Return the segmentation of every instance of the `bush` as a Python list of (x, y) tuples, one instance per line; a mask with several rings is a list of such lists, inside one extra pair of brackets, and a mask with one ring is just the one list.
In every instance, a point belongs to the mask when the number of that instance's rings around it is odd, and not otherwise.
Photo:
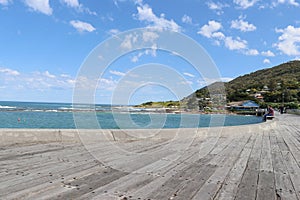
[(288, 109), (299, 109), (299, 104), (294, 102), (289, 102), (291, 103), (285, 103), (284, 106)]

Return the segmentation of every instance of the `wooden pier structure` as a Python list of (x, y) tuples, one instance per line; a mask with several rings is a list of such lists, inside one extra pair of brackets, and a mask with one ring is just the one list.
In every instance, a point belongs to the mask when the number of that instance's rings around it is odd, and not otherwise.
[(155, 200), (174, 199), (186, 200), (190, 199), (201, 200), (215, 199), (234, 200), (277, 200), (281, 199), (292, 200), (300, 200), (300, 116), (285, 114), (281, 115), (277, 114), (273, 120), (258, 124), (241, 126), (189, 129), (137, 130), (79, 130), (48, 130), (4, 129), (0, 130), (0, 199), (66, 199), (133, 200)]

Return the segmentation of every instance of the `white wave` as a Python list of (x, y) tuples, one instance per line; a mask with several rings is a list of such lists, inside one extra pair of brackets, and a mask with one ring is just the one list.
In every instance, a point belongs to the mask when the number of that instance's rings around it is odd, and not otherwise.
[(58, 112), (58, 110), (45, 110), (45, 112)]
[(0, 109), (16, 109), (16, 107), (8, 106), (1, 106), (0, 104)]
[(69, 111), (70, 110), (74, 110), (74, 108), (70, 107), (61, 107), (57, 109), (60, 110), (64, 110)]

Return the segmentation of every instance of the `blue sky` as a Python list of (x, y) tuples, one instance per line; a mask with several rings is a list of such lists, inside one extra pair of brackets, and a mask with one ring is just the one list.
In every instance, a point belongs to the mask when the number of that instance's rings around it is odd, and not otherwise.
[[(271, 67), (291, 60), (300, 59), (300, 1), (294, 0), (230, 0), (226, 1), (212, 0), (168, 0), (158, 1), (136, 0), (45, 0), (0, 0), (0, 101), (35, 101), (58, 102), (72, 102), (73, 90), (80, 67), (91, 51), (99, 44), (118, 33), (137, 28), (152, 27), (179, 32), (193, 39), (203, 47), (215, 63), (223, 80), (227, 81), (239, 76), (261, 69)], [(135, 51), (121, 57), (109, 66), (99, 80), (95, 98), (97, 103), (111, 103), (112, 96), (121, 79), (131, 70), (141, 65), (149, 63), (158, 63), (166, 65), (172, 68), (183, 77), (191, 89), (195, 90), (202, 87), (206, 84), (203, 79), (189, 63), (169, 53), (154, 49)], [(173, 93), (169, 89), (158, 84), (146, 84), (136, 89), (127, 103), (134, 104), (146, 101), (175, 100), (189, 94), (189, 90), (179, 96)]]

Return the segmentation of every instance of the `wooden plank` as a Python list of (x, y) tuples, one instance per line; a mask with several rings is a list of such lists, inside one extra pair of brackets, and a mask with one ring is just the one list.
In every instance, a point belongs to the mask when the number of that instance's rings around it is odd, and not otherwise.
[(291, 132), (290, 127), (286, 127), (285, 126), (286, 130), (282, 136), (284, 140), (287, 144), (290, 152), (292, 153), (295, 158), (295, 159), (299, 167), (300, 165), (300, 142), (293, 136)]
[(277, 198), (274, 184), (275, 180), (274, 173), (270, 171), (261, 171), (259, 174), (258, 180), (257, 193), (256, 199), (261, 199), (266, 200), (271, 199), (276, 199)]
[(269, 132), (265, 132), (263, 136), (262, 148), (260, 164), (260, 171), (258, 175), (257, 197), (257, 199), (274, 199), (276, 198), (275, 185), (275, 177), (273, 169), (271, 152), (270, 141), (270, 137)]
[(294, 188), (296, 192), (298, 199), (300, 199), (300, 169), (295, 159), (291, 153), (287, 151), (288, 152), (282, 152), (282, 155), (284, 159), (285, 165), (290, 175), (291, 180)]
[(277, 198), (282, 199), (297, 200), (297, 198), (295, 190), (292, 184), (290, 176), (284, 163), (284, 159), (281, 153), (279, 146), (277, 142), (277, 138), (276, 136), (277, 134), (274, 130), (270, 139), (272, 150), (272, 163), (274, 168), (275, 180), (275, 190)]
[[(193, 188), (198, 186), (198, 187), (202, 185), (209, 177), (208, 175), (213, 173), (215, 171), (216, 167), (209, 164), (207, 165), (208, 161), (212, 159), (213, 157), (208, 155), (208, 156), (190, 165), (186, 168), (177, 172), (174, 176), (170, 177), (167, 181), (163, 182), (162, 187), (158, 188), (150, 194), (147, 198), (154, 199), (162, 199), (167, 197), (170, 198), (176, 196), (182, 196), (186, 195), (186, 186)], [(195, 181), (195, 177), (196, 179), (198, 181)], [(200, 178), (201, 176), (201, 180), (199, 180)]]
[(260, 170), (262, 171), (269, 172), (273, 172), (273, 169), (271, 155), (270, 138), (269, 132), (264, 132), (263, 136), (262, 145), (261, 159), (260, 164)]
[[(70, 149), (70, 151), (66, 151), (65, 154), (59, 151), (58, 151), (56, 155), (53, 151), (50, 155), (48, 153), (40, 155), (44, 158), (50, 160), (50, 163), (41, 164), (36, 166), (31, 164), (31, 158), (29, 157), (26, 161), (21, 162), (17, 170), (13, 173), (11, 173), (5, 177), (1, 179), (3, 184), (0, 186), (0, 190), (5, 189), (8, 185), (9, 187), (23, 183), (25, 178), (28, 182), (29, 185), (30, 182), (37, 182), (36, 179), (42, 175), (48, 176), (49, 172), (54, 173), (60, 173), (62, 170), (70, 168), (78, 167), (82, 165), (89, 165), (93, 166), (98, 164), (88, 152), (84, 151), (84, 149), (80, 152), (74, 151), (74, 149)], [(65, 155), (65, 159), (58, 159), (63, 158), (61, 154)], [(39, 159), (40, 157), (34, 158)], [(40, 160), (43, 161), (43, 159)]]
[(257, 136), (254, 145), (247, 163), (246, 168), (243, 174), (240, 184), (239, 184), (235, 199), (251, 200), (256, 198), (258, 180), (258, 176), (259, 172), (260, 162), (262, 147), (262, 143), (263, 133), (258, 131)]
[(239, 141), (234, 143), (230, 146), (228, 146), (228, 149), (230, 149), (230, 153), (226, 156), (224, 156), (226, 159), (220, 163), (219, 162), (218, 167), (214, 173), (198, 191), (193, 197), (193, 199), (203, 199), (203, 200), (207, 199), (211, 199), (215, 197), (224, 182), (227, 175), (232, 168), (238, 158), (239, 157), (242, 150), (245, 146), (249, 140), (250, 134), (246, 137), (244, 133), (243, 137), (240, 137)]
[(92, 173), (88, 173), (83, 176), (79, 176), (75, 179), (71, 179), (65, 180), (61, 187), (54, 187), (48, 186), (48, 189), (44, 190), (45, 188), (31, 195), (30, 198), (35, 199), (49, 198), (50, 199), (73, 199), (77, 197), (82, 196), (88, 193), (92, 193), (93, 189), (98, 188), (105, 185), (126, 175), (127, 173), (120, 171), (108, 168), (104, 169), (95, 168)]
[[(179, 175), (185, 172), (187, 168), (189, 168), (196, 163), (200, 165), (206, 165), (208, 160), (212, 160), (212, 157), (207, 154), (213, 149), (215, 144), (216, 144), (216, 139), (212, 137), (205, 137), (203, 142), (199, 143), (198, 142), (198, 146), (190, 146), (193, 147), (191, 152), (188, 150), (189, 153), (186, 154), (187, 157), (189, 154), (193, 155), (188, 157), (188, 159), (180, 159), (175, 162), (174, 161), (174, 166), (170, 168), (165, 168), (167, 169), (165, 172), (163, 171), (157, 175), (156, 179), (147, 185), (141, 188), (138, 188), (130, 194), (133, 196), (139, 197), (141, 196), (148, 197), (160, 191), (163, 185), (167, 185), (167, 182), (172, 178), (176, 176), (179, 177), (184, 175)], [(195, 143), (197, 144), (197, 139)], [(175, 190), (173, 189), (172, 189), (173, 192)], [(172, 193), (171, 191), (169, 192)]]
[(238, 187), (247, 166), (247, 163), (253, 148), (254, 143), (256, 139), (257, 135), (252, 135), (250, 139), (244, 148), (242, 152), (237, 161), (230, 172), (224, 183), (222, 187), (218, 193), (215, 199), (223, 200), (227, 200), (234, 199), (238, 190)]

